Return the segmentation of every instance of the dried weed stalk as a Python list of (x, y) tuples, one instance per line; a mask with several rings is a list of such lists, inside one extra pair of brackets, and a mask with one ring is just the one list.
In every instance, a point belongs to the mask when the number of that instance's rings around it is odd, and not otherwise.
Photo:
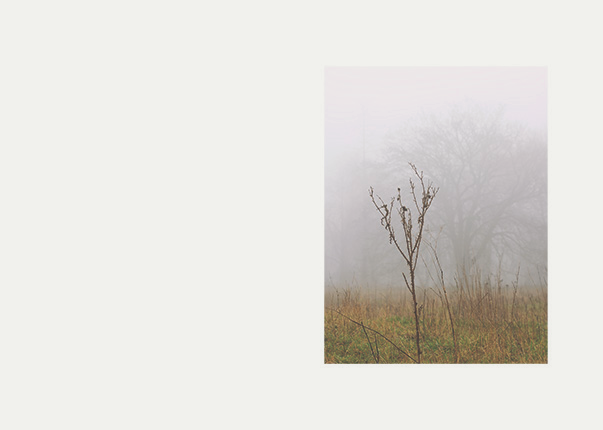
[[(417, 362), (421, 364), (421, 353), (419, 319), (419, 313), (416, 294), (415, 280), (416, 270), (425, 222), (425, 216), (439, 189), (434, 187), (431, 182), (425, 183), (422, 171), (418, 171), (415, 165), (408, 163), (418, 180), (421, 188), (419, 198), (417, 194), (417, 190), (412, 178), (409, 179), (412, 201), (416, 210), (416, 219), (413, 223), (413, 209), (404, 205), (400, 188), (398, 188), (396, 197), (392, 198), (389, 204), (385, 203), (379, 196), (374, 194), (374, 190), (370, 186), (369, 195), (374, 205), (381, 216), (381, 224), (389, 234), (389, 242), (394, 245), (402, 256), (408, 268), (410, 281), (403, 272), (404, 281), (413, 299), (416, 336)], [(392, 220), (394, 212), (398, 213), (402, 226), (404, 243), (400, 245)], [(417, 233), (412, 233), (414, 228)]]

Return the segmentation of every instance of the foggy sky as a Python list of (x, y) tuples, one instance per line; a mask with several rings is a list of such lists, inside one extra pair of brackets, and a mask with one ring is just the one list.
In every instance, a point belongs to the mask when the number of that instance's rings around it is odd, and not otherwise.
[[(325, 69), (325, 153), (326, 279), (335, 283), (354, 278), (368, 282), (375, 265), (383, 263), (387, 255), (397, 258), (391, 253), (376, 257), (380, 252), (373, 243), (381, 232), (372, 230), (379, 221), (371, 217), (373, 211), (366, 193), (369, 186), (377, 186), (387, 193), (388, 181), (373, 172), (369, 173), (371, 163), (378, 163), (380, 171), (384, 172), (383, 160), (392, 157), (391, 146), (387, 146), (387, 139), (398, 134), (397, 145), (408, 146), (399, 136), (399, 131), (407, 126), (413, 126), (427, 115), (445, 116), (456, 108), (476, 107), (480, 112), (493, 112), (502, 109), (502, 123), (510, 125), (520, 124), (526, 131), (536, 131), (546, 143), (547, 111), (547, 70), (543, 67), (449, 67), (375, 68), (336, 67)], [(529, 216), (525, 222), (540, 224), (540, 235), (534, 244), (545, 248), (537, 253), (546, 262), (546, 220), (546, 190), (541, 196), (544, 210), (525, 209), (515, 216)], [(521, 157), (508, 165), (506, 175), (513, 169), (535, 170), (530, 167), (539, 164), (546, 185), (546, 148), (526, 166), (521, 167)], [(473, 214), (459, 212), (457, 222), (479, 222), (472, 219)], [(400, 268), (391, 264), (385, 269), (377, 269), (382, 272), (391, 270), (392, 280), (398, 277)], [(521, 262), (506, 257), (508, 268), (516, 267)], [(451, 187), (442, 191), (440, 201), (446, 201), (444, 194), (454, 192)], [(513, 180), (512, 175), (500, 186), (508, 188)], [(404, 164), (415, 159), (411, 156), (398, 166), (404, 169)], [(491, 203), (498, 204), (504, 200), (501, 195)], [(428, 171), (431, 166), (424, 164), (417, 167)], [(528, 227), (528, 231), (537, 232), (537, 227)], [(444, 148), (442, 156), (451, 156)], [(483, 163), (470, 168), (479, 170)], [(476, 198), (477, 206), (484, 201)], [(524, 268), (528, 261), (521, 261)]]
[(423, 112), (438, 112), (456, 104), (470, 102), (486, 107), (504, 106), (506, 119), (520, 122), (537, 130), (546, 131), (547, 116), (547, 72), (545, 67), (346, 67), (327, 67), (325, 71), (325, 161), (327, 165), (347, 146), (359, 143), (364, 137), (365, 141), (378, 142), (390, 131)]

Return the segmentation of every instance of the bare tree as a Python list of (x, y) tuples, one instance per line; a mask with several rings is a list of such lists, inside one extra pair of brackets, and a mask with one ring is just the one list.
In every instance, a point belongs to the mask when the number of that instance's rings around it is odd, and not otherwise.
[(537, 135), (520, 126), (504, 120), (503, 110), (485, 110), (478, 107), (452, 109), (447, 115), (426, 117), (390, 140), (387, 162), (393, 177), (400, 177), (402, 161), (411, 158), (422, 165), (428, 175), (442, 187), (443, 191), (433, 209), (432, 221), (444, 227), (443, 234), (454, 269), (462, 273), (475, 263), (488, 272), (503, 258), (514, 256), (514, 261), (509, 261), (508, 267), (515, 267), (519, 260), (531, 260), (534, 265), (546, 263), (546, 137)]
[[(413, 210), (410, 204), (404, 205), (400, 187), (397, 191), (397, 196), (391, 199), (389, 204), (385, 203), (379, 196), (375, 196), (373, 188), (370, 187), (369, 194), (374, 205), (381, 216), (381, 224), (389, 234), (389, 243), (394, 245), (403, 258), (409, 270), (410, 282), (404, 272), (403, 277), (406, 285), (412, 296), (415, 322), (417, 357), (417, 362), (421, 364), (421, 356), (419, 314), (416, 291), (415, 279), (420, 247), (423, 236), (426, 214), (434, 199), (439, 189), (434, 187), (430, 182), (426, 185), (424, 181), (423, 171), (419, 172), (414, 164), (408, 163), (419, 181), (421, 194), (418, 200), (415, 184), (411, 177), (409, 180), (412, 202), (418, 216), (414, 222), (412, 216)], [(395, 211), (399, 217), (402, 225), (404, 242), (401, 246), (397, 235), (391, 218)], [(413, 233), (414, 226), (417, 232)]]

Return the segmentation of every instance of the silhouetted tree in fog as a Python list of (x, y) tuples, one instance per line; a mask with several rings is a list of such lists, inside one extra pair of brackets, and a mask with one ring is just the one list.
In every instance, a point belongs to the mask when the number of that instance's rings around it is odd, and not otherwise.
[(479, 266), (485, 273), (495, 270), (501, 262), (516, 268), (519, 262), (544, 266), (546, 262), (546, 138), (504, 120), (502, 110), (483, 110), (473, 107), (452, 109), (447, 115), (426, 117), (389, 140), (385, 163), (394, 181), (407, 176), (406, 163), (413, 159), (440, 187), (440, 196), (433, 208), (431, 230), (435, 235), (440, 228), (443, 239), (447, 239), (447, 250), (454, 268), (460, 272)]

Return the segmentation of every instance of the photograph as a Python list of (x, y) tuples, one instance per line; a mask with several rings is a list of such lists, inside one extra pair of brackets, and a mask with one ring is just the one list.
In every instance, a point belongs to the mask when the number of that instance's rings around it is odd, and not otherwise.
[(547, 67), (326, 67), (325, 72), (325, 262), (324, 361), (328, 364), (392, 363), (465, 364), (547, 363)]

